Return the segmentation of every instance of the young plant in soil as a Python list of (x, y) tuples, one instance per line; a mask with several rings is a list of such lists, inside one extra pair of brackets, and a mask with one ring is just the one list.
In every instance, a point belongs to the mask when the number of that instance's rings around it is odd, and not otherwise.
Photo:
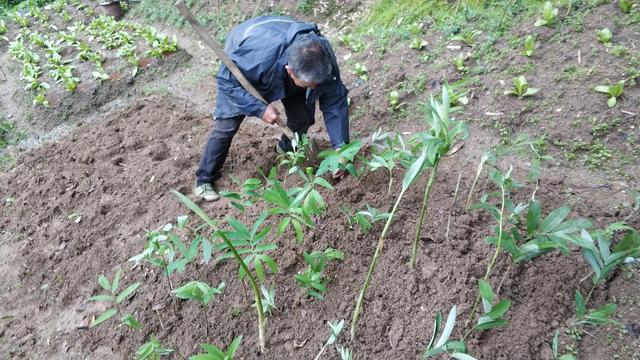
[(468, 72), (469, 68), (465, 63), (465, 56), (462, 54), (458, 54), (456, 57), (451, 60), (452, 64), (455, 66), (456, 70), (462, 74), (466, 74)]
[(479, 292), (482, 302), (484, 313), (478, 320), (475, 329), (480, 330), (486, 330), (495, 328), (507, 325), (507, 322), (503, 317), (503, 316), (509, 308), (511, 304), (510, 300), (502, 300), (496, 303), (494, 303), (496, 299), (493, 290), (487, 281), (479, 279)]
[(207, 318), (206, 307), (215, 295), (221, 294), (225, 286), (224, 282), (220, 283), (217, 288), (211, 287), (206, 283), (198, 281), (189, 281), (183, 286), (172, 291), (172, 292), (177, 298), (185, 300), (193, 300), (200, 303), (204, 322), (205, 322), (206, 336), (209, 334), (209, 323), (206, 318)]
[(482, 31), (474, 30), (469, 30), (467, 29), (456, 35), (451, 38), (450, 41), (459, 41), (469, 47), (473, 47), (474, 46), (474, 42), (478, 36), (482, 34)]
[[(467, 349), (463, 340), (449, 340), (454, 328), (457, 315), (457, 307), (454, 305), (450, 311), (443, 329), (441, 326), (441, 322), (442, 318), (440, 313), (436, 314), (432, 336), (428, 345), (425, 351), (422, 355), (422, 359), (426, 359), (440, 354), (447, 353), (452, 358), (460, 360), (475, 360), (475, 358), (467, 354)], [(439, 333), (440, 335), (437, 341), (435, 340)]]
[(619, 6), (621, 10), (623, 13), (628, 14), (637, 7), (637, 1), (635, 0), (619, 0)]
[[(413, 159), (413, 155), (406, 145), (404, 140), (401, 135), (397, 134), (393, 137), (392, 137), (387, 134), (374, 136), (373, 141), (371, 159), (362, 159), (370, 171), (375, 171), (379, 169), (386, 169), (389, 175), (388, 193), (391, 193), (393, 182), (393, 171), (398, 163), (403, 164), (409, 159)], [(384, 145), (380, 145), (375, 141), (384, 141)]]
[(598, 30), (596, 33), (597, 40), (606, 45), (609, 45), (613, 36), (611, 32), (608, 28), (603, 28), (602, 30)]
[(310, 253), (304, 252), (304, 259), (308, 266), (306, 271), (295, 276), (295, 279), (306, 292), (310, 296), (318, 300), (323, 300), (323, 295), (327, 290), (327, 280), (323, 273), (327, 262), (333, 260), (344, 260), (344, 254), (340, 251), (328, 247), (324, 252), (317, 251)]
[(361, 210), (352, 215), (348, 214), (348, 224), (350, 228), (352, 228), (357, 225), (360, 229), (363, 234), (367, 234), (372, 228), (374, 223), (381, 221), (387, 220), (389, 218), (390, 214), (386, 212), (381, 212), (381, 211), (366, 204), (366, 210)]
[[(313, 360), (318, 360), (324, 351), (327, 347), (332, 345), (336, 342), (340, 335), (343, 329), (344, 325), (344, 319), (339, 321), (329, 321), (327, 322), (330, 328), (331, 332), (327, 340), (319, 352)], [(341, 354), (342, 359), (346, 358), (342, 354)], [(335, 349), (338, 349), (337, 345)], [(350, 357), (350, 354), (346, 355)], [(348, 353), (348, 348), (347, 351)]]
[(222, 231), (215, 220), (210, 219), (208, 215), (190, 199), (184, 195), (172, 189), (172, 193), (188, 208), (192, 211), (209, 226), (212, 231), (220, 237), (225, 244), (228, 250), (239, 265), (240, 273), (247, 277), (253, 291), (256, 305), (256, 310), (258, 318), (258, 325), (259, 347), (261, 352), (266, 351), (266, 321), (262, 303), (262, 299), (259, 284), (254, 275), (250, 270), (234, 245), (231, 239), (227, 236), (227, 232)]
[(525, 77), (520, 75), (518, 78), (513, 79), (514, 84), (514, 88), (512, 90), (508, 90), (503, 93), (506, 95), (514, 95), (522, 98), (536, 94), (540, 89), (530, 87)]
[[(94, 327), (108, 320), (117, 314), (121, 309), (121, 303), (136, 291), (141, 284), (137, 282), (129, 286), (120, 292), (118, 292), (122, 275), (122, 269), (118, 268), (115, 277), (111, 283), (103, 274), (98, 278), (98, 282), (101, 287), (109, 293), (94, 296), (89, 298), (88, 301), (105, 302), (111, 303), (114, 306), (105, 311), (91, 323), (90, 327)], [(122, 323), (131, 328), (138, 328), (141, 326), (136, 319), (130, 314), (125, 314), (122, 318)]]
[(607, 103), (609, 107), (614, 107), (617, 103), (618, 98), (619, 98), (623, 95), (625, 82), (626, 81), (622, 80), (613, 85), (608, 86), (600, 85), (602, 86), (597, 86), (593, 89), (597, 92), (606, 93), (609, 97)]
[(233, 206), (242, 212), (245, 212), (247, 208), (258, 202), (262, 196), (262, 190), (263, 183), (260, 179), (252, 178), (245, 180), (241, 185), (236, 178), (231, 177), (233, 181), (241, 186), (241, 191), (239, 192), (219, 191), (220, 196), (230, 199), (231, 205)]
[(529, 57), (533, 56), (535, 49), (537, 46), (535, 38), (531, 35), (529, 35), (525, 38), (524, 43), (524, 48), (522, 54), (527, 57)]
[(533, 26), (539, 27), (540, 26), (545, 26), (550, 27), (556, 22), (559, 10), (553, 6), (552, 2), (546, 1), (541, 12), (541, 17), (538, 18)]
[(168, 348), (164, 348), (157, 338), (152, 334), (151, 334), (148, 341), (139, 347), (136, 351), (136, 360), (159, 360), (160, 357), (172, 354), (175, 350)]
[(201, 344), (202, 349), (207, 353), (195, 355), (190, 357), (189, 360), (233, 360), (239, 346), (242, 340), (242, 336), (237, 336), (225, 351), (215, 346), (207, 344)]
[(430, 193), (437, 176), (438, 167), (443, 157), (452, 149), (456, 142), (464, 140), (468, 135), (468, 130), (465, 123), (457, 121), (452, 117), (450, 117), (450, 108), (449, 87), (446, 83), (442, 89), (442, 100), (438, 101), (432, 96), (425, 108), (425, 121), (430, 129), (420, 134), (419, 138), (423, 151), (427, 153), (428, 165), (432, 169), (426, 186), (419, 218), (416, 229), (416, 235), (414, 239), (410, 264), (411, 268), (415, 268), (418, 244), (420, 237), (425, 214), (428, 207)]
[(352, 162), (353, 162), (356, 156), (362, 147), (362, 141), (357, 140), (345, 145), (337, 150), (330, 149), (321, 152), (318, 156), (323, 159), (318, 168), (315, 175), (319, 177), (328, 172), (336, 174), (340, 171), (348, 171), (352, 176), (357, 177), (358, 173)]

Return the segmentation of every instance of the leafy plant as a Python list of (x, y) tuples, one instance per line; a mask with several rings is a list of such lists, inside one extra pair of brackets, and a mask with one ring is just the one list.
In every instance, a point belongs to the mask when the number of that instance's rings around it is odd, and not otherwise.
[(465, 57), (463, 54), (459, 54), (454, 58), (452, 59), (452, 63), (458, 71), (462, 74), (464, 74), (468, 72), (469, 68), (465, 64)]
[(310, 253), (304, 252), (304, 259), (308, 266), (305, 272), (296, 275), (295, 280), (299, 283), (302, 288), (306, 290), (307, 294), (318, 300), (323, 300), (323, 295), (327, 290), (326, 282), (327, 280), (323, 273), (327, 261), (336, 260), (341, 260), (344, 258), (344, 254), (340, 251), (332, 248), (328, 248), (323, 252), (317, 251)]
[(609, 97), (607, 103), (609, 107), (614, 107), (617, 103), (617, 99), (623, 95), (625, 82), (626, 81), (622, 80), (613, 85), (609, 86), (596, 86), (594, 89), (595, 91), (607, 94)]
[(508, 90), (503, 93), (506, 95), (514, 95), (522, 98), (536, 94), (540, 89), (529, 87), (527, 80), (524, 76), (519, 76), (518, 78), (514, 78), (513, 83), (514, 81), (514, 87), (512, 90)]
[(618, 324), (612, 318), (617, 308), (615, 304), (610, 303), (594, 310), (587, 311), (586, 302), (579, 290), (575, 290), (576, 314), (576, 318), (573, 322), (573, 325), (593, 325)]
[(389, 109), (391, 112), (395, 112), (400, 109), (401, 106), (405, 105), (405, 103), (400, 103), (400, 95), (398, 91), (397, 90), (393, 90), (391, 91), (390, 91), (388, 96), (389, 102)]
[(534, 53), (536, 46), (537, 48), (536, 39), (531, 35), (529, 35), (525, 38), (524, 43), (524, 49), (522, 53), (524, 55), (528, 57), (531, 57)]
[(463, 31), (456, 35), (451, 38), (450, 41), (459, 41), (470, 47), (474, 47), (474, 42), (479, 35), (482, 34), (482, 31), (474, 30), (463, 30)]
[(502, 318), (503, 316), (509, 308), (512, 303), (508, 300), (502, 300), (494, 304), (495, 296), (491, 287), (488, 282), (482, 279), (479, 279), (479, 291), (484, 311), (484, 315), (479, 318), (475, 327), (475, 329), (482, 330), (492, 329), (506, 325), (507, 321)]
[(29, 19), (25, 16), (20, 15), (18, 12), (13, 12), (10, 17), (13, 22), (19, 26), (23, 28), (25, 28), (29, 27), (30, 23)]
[(637, 5), (637, 4), (636, 0), (619, 0), (619, 6), (623, 13), (629, 14)]
[(349, 226), (352, 227), (357, 224), (364, 235), (369, 232), (372, 228), (373, 224), (380, 221), (387, 220), (390, 214), (386, 212), (381, 212), (381, 211), (366, 204), (367, 210), (362, 210), (357, 212), (351, 216), (349, 216)]
[[(260, 288), (262, 296), (262, 302), (265, 314), (271, 316), (273, 310), (278, 310), (276, 305), (275, 294), (275, 288), (271, 286), (268, 290), (262, 283)], [(256, 302), (251, 306), (256, 308)]]
[(571, 354), (564, 354), (559, 356), (558, 347), (558, 340), (559, 332), (557, 329), (552, 340), (552, 350), (554, 358), (558, 360), (578, 360)]
[(409, 46), (411, 48), (419, 51), (426, 47), (428, 44), (428, 42), (427, 41), (420, 38), (414, 38), (411, 42)]
[(263, 243), (272, 228), (268, 226), (261, 229), (269, 213), (264, 211), (255, 222), (251, 230), (247, 226), (233, 217), (227, 218), (227, 223), (231, 226), (233, 230), (224, 232), (224, 237), (229, 239), (235, 251), (231, 251), (231, 249), (226, 242), (216, 245), (216, 248), (224, 253), (217, 260), (223, 260), (233, 258), (236, 252), (239, 256), (244, 256), (243, 261), (246, 266), (239, 269), (239, 275), (241, 280), (245, 278), (248, 274), (245, 269), (249, 269), (252, 264), (258, 281), (262, 284), (265, 280), (265, 270), (269, 269), (273, 274), (277, 273), (277, 263), (269, 256), (264, 253), (270, 251), (277, 249), (276, 243)]
[(197, 215), (201, 219), (202, 219), (209, 228), (220, 237), (239, 265), (241, 273), (247, 276), (253, 292), (256, 305), (256, 310), (258, 317), (258, 342), (261, 353), (266, 350), (266, 340), (265, 336), (266, 328), (266, 324), (261, 295), (259, 286), (255, 276), (248, 268), (244, 260), (238, 252), (226, 232), (222, 231), (215, 220), (210, 219), (208, 215), (190, 199), (184, 195), (172, 189), (172, 192), (183, 204)]
[[(585, 259), (592, 269), (594, 274), (593, 281), (595, 285), (605, 280), (616, 268), (626, 263), (634, 262), (636, 258), (640, 256), (640, 235), (636, 230), (622, 222), (617, 222), (610, 225), (604, 230), (595, 230), (591, 234), (585, 230), (582, 230), (581, 237), (584, 243), (590, 245), (582, 247), (582, 253)], [(626, 231), (623, 237), (616, 245), (612, 247), (614, 233), (619, 231)]]
[(208, 305), (209, 302), (213, 299), (215, 295), (221, 294), (225, 286), (224, 282), (220, 283), (217, 288), (212, 287), (206, 283), (198, 281), (190, 281), (181, 287), (173, 290), (172, 292), (177, 298), (185, 300), (194, 300), (201, 303), (204, 306)]
[(327, 322), (330, 328), (330, 333), (329, 337), (319, 352), (313, 360), (318, 360), (325, 349), (327, 347), (332, 345), (336, 342), (340, 335), (343, 329), (344, 325), (344, 319), (339, 321), (329, 321)]
[(349, 48), (354, 52), (360, 52), (364, 50), (366, 46), (365, 42), (359, 37), (357, 37), (351, 34), (346, 34), (344, 35), (338, 37), (338, 38), (340, 42)]
[(606, 45), (610, 43), (613, 36), (611, 32), (608, 28), (603, 28), (602, 30), (598, 30), (596, 34), (597, 36), (598, 41), (599, 41)]
[(206, 344), (201, 344), (202, 349), (207, 353), (201, 354), (195, 355), (190, 357), (189, 360), (233, 360), (236, 352), (242, 340), (242, 336), (237, 336), (232, 342), (229, 346), (226, 351), (224, 351), (217, 347), (212, 345)]
[(424, 219), (424, 215), (428, 206), (430, 193), (433, 185), (437, 176), (437, 171), (441, 160), (449, 152), (456, 142), (464, 140), (468, 135), (468, 129), (465, 123), (457, 121), (450, 115), (449, 85), (445, 83), (442, 89), (441, 101), (436, 100), (433, 96), (430, 98), (429, 103), (425, 105), (424, 111), (425, 115), (424, 119), (429, 129), (427, 132), (419, 133), (417, 137), (423, 150), (427, 157), (427, 163), (431, 168), (431, 172), (425, 190), (419, 218), (416, 229), (416, 235), (414, 239), (410, 266), (415, 268), (418, 244)]
[(348, 171), (351, 175), (356, 176), (358, 175), (356, 168), (352, 163), (362, 146), (362, 141), (357, 140), (344, 145), (339, 149), (330, 149), (321, 152), (318, 156), (323, 159), (316, 172), (316, 176), (320, 176), (328, 172), (335, 174), (341, 171)]
[(557, 18), (559, 10), (553, 6), (553, 5), (550, 1), (546, 1), (544, 5), (541, 13), (541, 17), (538, 18), (533, 26), (539, 27), (537, 26), (552, 26), (555, 22)]
[[(261, 198), (262, 194), (260, 190), (263, 184), (261, 180), (256, 178), (250, 178), (241, 183), (241, 191), (239, 192), (220, 191), (219, 194), (223, 197), (227, 198), (231, 200), (231, 205), (243, 212), (250, 206), (256, 203)], [(239, 183), (235, 178), (231, 178), (234, 182)]]
[[(466, 346), (463, 341), (454, 340), (450, 340), (450, 337), (453, 331), (457, 315), (457, 307), (454, 305), (450, 311), (445, 324), (443, 328), (441, 328), (441, 314), (437, 312), (434, 323), (434, 329), (432, 336), (425, 352), (423, 353), (422, 358), (425, 359), (444, 353), (449, 354), (452, 358), (460, 360), (475, 360), (475, 358), (467, 354)], [(435, 340), (439, 333), (440, 335), (437, 341)]]
[(174, 350), (169, 348), (164, 348), (157, 338), (151, 333), (149, 340), (138, 348), (136, 351), (136, 360), (158, 360), (162, 356), (173, 354)]
[[(111, 283), (103, 274), (98, 278), (98, 282), (101, 287), (109, 293), (97, 295), (89, 298), (88, 301), (110, 302), (114, 307), (106, 310), (97, 318), (91, 323), (90, 327), (94, 327), (108, 320), (118, 313), (121, 309), (120, 304), (136, 291), (141, 284), (137, 282), (129, 286), (120, 292), (118, 292), (122, 275), (122, 269), (118, 268), (115, 277)], [(125, 315), (122, 322), (126, 325), (132, 327), (136, 327), (137, 321), (133, 321), (130, 319), (131, 315)]]
[(360, 63), (355, 63), (354, 66), (354, 71), (357, 76), (361, 79), (365, 81), (368, 81), (368, 72), (367, 68), (364, 64)]

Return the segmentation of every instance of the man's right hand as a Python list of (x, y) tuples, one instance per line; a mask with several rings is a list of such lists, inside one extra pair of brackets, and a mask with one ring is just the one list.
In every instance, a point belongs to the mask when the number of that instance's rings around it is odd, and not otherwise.
[(266, 109), (262, 116), (262, 119), (265, 123), (270, 124), (275, 124), (278, 119), (279, 119), (280, 115), (279, 111), (278, 111), (274, 105), (270, 104), (269, 104)]

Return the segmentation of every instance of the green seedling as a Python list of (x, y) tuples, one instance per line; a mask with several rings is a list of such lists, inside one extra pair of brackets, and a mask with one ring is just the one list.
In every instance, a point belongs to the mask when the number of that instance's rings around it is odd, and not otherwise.
[(304, 251), (304, 259), (308, 266), (306, 271), (295, 276), (295, 279), (306, 292), (310, 296), (316, 299), (320, 300), (324, 299), (322, 295), (327, 291), (327, 280), (323, 273), (327, 261), (336, 260), (341, 260), (344, 258), (344, 254), (340, 251), (328, 247), (324, 252), (315, 251), (310, 254)]
[(594, 89), (595, 91), (607, 94), (609, 97), (607, 103), (609, 107), (613, 107), (617, 104), (617, 100), (621, 97), (624, 91), (625, 80), (621, 80), (614, 85), (608, 86), (596, 86)]
[(365, 42), (360, 38), (354, 36), (350, 34), (346, 34), (346, 35), (339, 36), (339, 41), (346, 46), (352, 50), (350, 51), (356, 52), (360, 52), (364, 50), (366, 46)]
[(327, 347), (332, 345), (336, 342), (340, 335), (343, 329), (344, 325), (344, 319), (339, 321), (329, 321), (327, 322), (330, 328), (330, 333), (329, 337), (319, 352), (313, 360), (318, 360), (323, 352)]
[[(582, 229), (581, 236), (582, 240), (590, 246), (582, 248), (582, 253), (586, 261), (591, 267), (594, 274), (593, 283), (598, 284), (606, 280), (609, 275), (617, 268), (626, 263), (634, 263), (640, 255), (640, 235), (636, 230), (622, 222), (617, 222), (610, 225), (604, 230), (597, 230), (591, 233)], [(620, 231), (626, 231), (621, 240), (612, 248), (613, 238), (614, 233)]]
[(206, 283), (198, 281), (190, 281), (181, 287), (174, 290), (172, 292), (177, 298), (185, 300), (193, 300), (198, 302), (201, 304), (202, 316), (203, 321), (205, 322), (206, 336), (209, 334), (209, 322), (206, 320), (207, 316), (206, 307), (211, 300), (217, 295), (221, 294), (225, 286), (224, 282), (220, 283), (217, 288), (211, 287)]
[[(115, 277), (111, 283), (103, 274), (98, 278), (98, 282), (101, 287), (109, 293), (97, 295), (89, 298), (88, 301), (108, 302), (114, 306), (105, 311), (91, 323), (90, 327), (94, 327), (108, 320), (121, 311), (120, 304), (136, 291), (141, 284), (137, 282), (129, 286), (120, 292), (118, 292), (122, 275), (122, 269), (118, 268)], [(139, 327), (139, 325), (135, 319), (131, 320), (132, 316), (126, 314), (123, 318), (122, 323), (133, 328)]]
[(495, 296), (491, 287), (488, 282), (482, 279), (479, 279), (479, 291), (484, 311), (484, 315), (479, 318), (474, 328), (478, 330), (486, 330), (504, 326), (508, 323), (503, 317), (506, 312), (512, 303), (508, 300), (502, 300), (494, 304)]
[(576, 318), (573, 322), (573, 326), (584, 325), (601, 325), (612, 324), (619, 325), (619, 323), (612, 318), (617, 309), (617, 305), (610, 303), (605, 305), (597, 309), (588, 311), (586, 307), (586, 302), (579, 290), (575, 290), (576, 314)]
[(148, 341), (139, 347), (136, 351), (136, 360), (159, 360), (160, 357), (172, 354), (175, 350), (168, 348), (164, 348), (157, 338), (152, 334), (151, 334)]
[(428, 206), (430, 193), (437, 176), (437, 172), (440, 162), (454, 146), (457, 142), (462, 141), (468, 136), (468, 129), (466, 123), (457, 121), (449, 115), (451, 111), (450, 106), (451, 102), (449, 97), (450, 87), (445, 83), (442, 89), (441, 101), (438, 101), (432, 96), (424, 108), (425, 115), (424, 120), (429, 129), (427, 132), (419, 133), (417, 137), (424, 153), (426, 153), (428, 164), (431, 168), (431, 172), (424, 193), (423, 201), (416, 229), (416, 235), (414, 239), (410, 267), (415, 268), (418, 246), (425, 214)]
[(541, 14), (541, 17), (537, 19), (534, 25), (535, 27), (544, 26), (552, 26), (556, 22), (559, 10), (553, 6), (552, 2), (548, 1), (544, 4)]
[(452, 41), (459, 41), (470, 47), (474, 47), (474, 42), (479, 35), (482, 34), (482, 31), (474, 30), (463, 30), (462, 32), (454, 36), (449, 40)]
[(100, 82), (105, 81), (109, 79), (109, 76), (102, 67), (100, 67), (96, 70), (92, 71), (92, 75), (94, 79), (100, 81)]
[[(37, 95), (34, 97), (33, 101), (33, 105), (41, 105), (45, 107), (47, 107), (50, 105), (48, 99), (47, 101), (45, 89), (41, 88), (38, 91)], [(42, 86), (43, 83), (39, 84)]]
[[(271, 182), (270, 186), (263, 192), (263, 199), (274, 207), (269, 210), (271, 215), (284, 215), (283, 219), (279, 223), (277, 229), (277, 235), (281, 236), (291, 225), (294, 229), (296, 240), (301, 244), (304, 240), (304, 235), (303, 226), (313, 228), (314, 225), (309, 213), (305, 212), (303, 208), (303, 198), (297, 196), (300, 191), (299, 187), (286, 191), (279, 181), (276, 180)], [(318, 199), (309, 199), (307, 211), (320, 210), (319, 205), (324, 205), (323, 201), (318, 204)]]
[(552, 340), (552, 350), (554, 358), (554, 359), (559, 360), (578, 360), (571, 354), (567, 354), (559, 355), (558, 348), (558, 342), (559, 332), (557, 329)]
[(351, 350), (347, 348), (342, 346), (337, 346), (336, 349), (341, 359), (342, 360), (353, 360), (353, 354)]
[(428, 42), (427, 41), (420, 38), (414, 38), (410, 44), (409, 47), (412, 49), (418, 50), (419, 51), (425, 48), (428, 44)]
[(352, 162), (362, 147), (362, 142), (358, 140), (348, 143), (337, 150), (331, 149), (323, 151), (317, 155), (323, 159), (318, 168), (315, 176), (321, 176), (326, 173), (329, 172), (336, 174), (340, 171), (346, 171), (357, 178), (358, 173)]
[[(264, 253), (277, 249), (276, 243), (265, 243), (264, 241), (272, 228), (268, 226), (261, 229), (269, 213), (264, 211), (256, 221), (251, 229), (241, 222), (232, 217), (227, 218), (227, 222), (233, 230), (224, 232), (224, 237), (229, 239), (235, 250), (238, 255), (244, 256), (243, 261), (248, 270), (252, 266), (259, 282), (263, 284), (265, 280), (265, 275), (266, 269), (270, 270), (272, 274), (277, 274), (277, 265), (273, 258)], [(215, 248), (223, 253), (217, 260), (225, 260), (234, 257), (234, 253), (226, 242), (219, 244)], [(241, 280), (248, 276), (245, 267), (240, 267), (239, 274)]]
[(280, 160), (279, 161), (278, 166), (285, 166), (288, 170), (289, 175), (297, 172), (299, 168), (304, 162), (307, 158), (307, 154), (306, 150), (309, 145), (309, 140), (306, 134), (304, 134), (300, 137), (298, 133), (294, 133), (294, 137), (291, 142), (293, 151), (288, 151), (283, 154), (279, 155)]
[(152, 41), (147, 43), (152, 47), (146, 54), (150, 56), (159, 58), (160, 57), (167, 53), (172, 53), (178, 51), (177, 41), (174, 34), (173, 39), (170, 40), (167, 35), (157, 35)]
[(360, 63), (355, 63), (354, 66), (354, 73), (361, 79), (365, 81), (368, 81), (368, 70), (366, 66), (364, 64)]
[[(468, 355), (466, 346), (463, 341), (457, 340), (449, 340), (454, 328), (457, 315), (457, 307), (454, 305), (450, 311), (443, 329), (441, 329), (441, 314), (437, 313), (435, 318), (434, 329), (431, 339), (425, 351), (422, 355), (422, 359), (426, 359), (441, 354), (446, 353), (452, 358), (460, 360), (475, 360), (475, 358), (470, 355)], [(440, 335), (437, 341), (435, 340), (439, 333)]]
[(62, 12), (65, 8), (66, 10), (67, 2), (66, 0), (57, 0), (52, 3), (52, 9), (56, 11), (58, 13)]
[[(391, 193), (393, 182), (393, 170), (399, 162), (401, 164), (408, 158), (412, 158), (413, 155), (407, 148), (403, 138), (398, 133), (395, 137), (391, 137), (387, 134), (381, 135), (377, 132), (372, 138), (374, 144), (371, 159), (364, 159), (364, 161), (370, 171), (375, 171), (379, 169), (386, 169), (389, 175), (388, 193)], [(379, 140), (384, 140), (384, 146), (379, 145), (375, 142)], [(378, 135), (379, 139), (375, 139)]]
[[(268, 290), (262, 283), (260, 287), (262, 298), (262, 302), (265, 314), (271, 317), (273, 310), (278, 310), (276, 305), (275, 294), (275, 288), (271, 286)], [(255, 303), (251, 306), (255, 308), (258, 305)]]
[[(243, 212), (249, 207), (258, 202), (262, 195), (261, 191), (263, 184), (261, 180), (256, 178), (249, 178), (242, 183), (240, 192), (219, 191), (220, 196), (227, 198), (231, 200), (231, 205)], [(232, 177), (232, 179), (235, 183), (239, 184), (238, 180)]]
[(233, 360), (239, 346), (242, 340), (242, 336), (237, 336), (232, 342), (229, 346), (226, 351), (224, 351), (217, 347), (212, 345), (206, 344), (201, 344), (202, 349), (207, 353), (201, 354), (195, 355), (190, 357), (189, 360)]
[(597, 40), (606, 45), (610, 44), (611, 40), (613, 36), (611, 32), (608, 28), (604, 28), (604, 29), (597, 31), (596, 36), (597, 34)]
[(465, 64), (465, 57), (463, 54), (459, 54), (454, 58), (453, 58), (451, 62), (455, 66), (456, 70), (463, 74), (467, 73), (469, 69)]
[(77, 58), (83, 61), (87, 61), (92, 62), (99, 66), (104, 62), (104, 58), (99, 52), (94, 52), (88, 44), (83, 42), (78, 42), (76, 46), (78, 53)]
[(233, 244), (232, 240), (227, 236), (227, 232), (221, 230), (217, 223), (213, 220), (199, 207), (190, 199), (186, 196), (172, 189), (172, 193), (188, 208), (192, 211), (219, 237), (220, 237), (225, 244), (227, 249), (239, 265), (241, 273), (246, 275), (252, 289), (254, 296), (258, 318), (258, 342), (261, 353), (266, 350), (266, 322), (262, 303), (262, 299), (258, 282), (253, 274), (249, 269), (245, 261), (238, 252)]
[[(469, 90), (459, 89), (464, 82), (459, 82), (447, 86), (448, 93), (449, 97), (450, 107), (450, 112), (455, 112), (461, 110), (463, 105), (464, 106), (468, 105), (469, 101), (468, 94)], [(441, 96), (438, 96), (437, 100), (441, 100)]]
[(533, 35), (529, 35), (525, 38), (524, 43), (524, 48), (522, 54), (528, 57), (532, 57), (537, 46), (536, 40)]
[(506, 95), (514, 95), (522, 98), (536, 94), (540, 89), (529, 87), (527, 80), (524, 76), (519, 76), (518, 78), (514, 78), (513, 83), (514, 81), (514, 87), (512, 90), (508, 90), (503, 93)]
[(400, 100), (400, 95), (398, 91), (397, 90), (393, 90), (389, 92), (388, 100), (389, 98), (389, 109), (392, 113), (398, 111), (401, 107), (405, 105), (407, 103), (401, 103)]
[(637, 4), (636, 0), (619, 0), (619, 6), (622, 12), (626, 13), (624, 14), (629, 14), (633, 10), (636, 8)]
[(10, 17), (13, 22), (22, 28), (28, 28), (30, 24), (30, 22), (28, 18), (19, 14), (20, 13), (14, 12)]

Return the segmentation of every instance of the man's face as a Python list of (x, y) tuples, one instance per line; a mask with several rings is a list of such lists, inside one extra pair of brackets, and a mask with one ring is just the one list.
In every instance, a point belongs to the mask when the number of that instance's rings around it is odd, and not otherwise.
[(315, 89), (317, 87), (317, 83), (313, 82), (306, 82), (302, 80), (295, 76), (295, 75), (289, 66), (290, 65), (285, 65), (285, 67), (289, 76), (298, 87)]

